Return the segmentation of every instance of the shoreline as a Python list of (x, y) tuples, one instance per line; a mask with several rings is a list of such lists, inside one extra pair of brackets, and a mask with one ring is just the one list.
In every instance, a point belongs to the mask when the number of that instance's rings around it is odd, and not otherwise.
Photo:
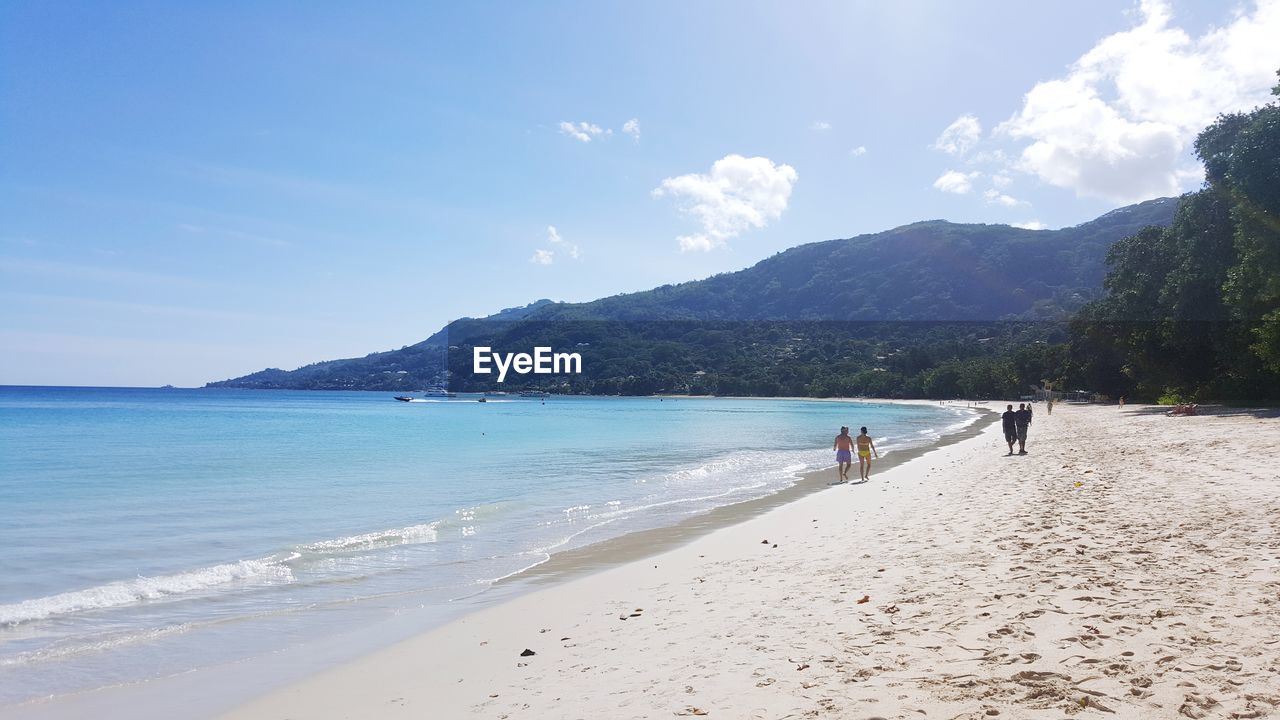
[[(496, 582), (493, 587), (526, 583), (537, 585), (563, 581), (650, 557), (689, 543), (700, 537), (749, 520), (772, 510), (825, 490), (841, 486), (829, 481), (836, 468), (834, 464), (824, 468), (805, 472), (789, 487), (759, 498), (718, 506), (707, 512), (692, 516), (672, 525), (636, 531), (583, 546), (554, 553), (544, 562)], [(984, 408), (964, 408), (977, 413), (972, 421), (928, 444), (892, 450), (873, 463), (873, 478), (932, 451), (976, 437), (989, 425), (996, 422), (999, 414)], [(880, 402), (862, 400), (845, 402)]]
[[(1280, 619), (1273, 610), (1280, 583), (1280, 488), (1266, 469), (1280, 458), (1280, 421), (1273, 413), (1167, 418), (1159, 407), (1072, 407), (1036, 420), (1027, 456), (1005, 457), (998, 425), (882, 472), (867, 485), (841, 486), (807, 496), (645, 559), (546, 586), (253, 700), (222, 717), (232, 720), (361, 717), (712, 717), (763, 718), (818, 716), (861, 717), (1050, 718), (1104, 712), (1127, 718), (1266, 716), (1280, 710), (1272, 682), (1280, 660)], [(1180, 465), (1190, 433), (1207, 446), (1235, 450), (1208, 456), (1191, 484)]]
[[(552, 553), (546, 561), (499, 579), (475, 593), (450, 601), (462, 610), (451, 613), (442, 621), (429, 621), (425, 624), (382, 620), (370, 633), (381, 640), (353, 642), (350, 632), (303, 643), (318, 647), (320, 656), (334, 660), (339, 666), (358, 661), (410, 638), (433, 632), (482, 611), (506, 604), (546, 587), (552, 587), (662, 554), (804, 498), (838, 486), (829, 482), (836, 466), (797, 473), (795, 482), (784, 489), (761, 497), (720, 506), (669, 525), (635, 531), (579, 547)], [(26, 701), (0, 709), (2, 717), (68, 718), (99, 712), (99, 703), (125, 710), (135, 717), (140, 713), (135, 706), (157, 696), (168, 703), (177, 695), (201, 692), (202, 678), (220, 684), (262, 686), (226, 707), (236, 707), (253, 698), (281, 690), (324, 671), (325, 664), (301, 672), (282, 672), (276, 682), (246, 675), (245, 669), (261, 664), (279, 668), (284, 657), (302, 654), (296, 646), (259, 656), (143, 680)], [(969, 415), (957, 415), (954, 422), (937, 425), (938, 438), (916, 446), (888, 450), (873, 466), (873, 481), (895, 467), (934, 450), (977, 436), (996, 417), (987, 408), (946, 406), (953, 410), (969, 410)], [(770, 398), (774, 399), (871, 405), (919, 405), (939, 408), (938, 401), (861, 398)], [(724, 399), (691, 395), (691, 399)], [(155, 717), (164, 717), (167, 712), (156, 712)]]
[[(610, 574), (643, 572), (650, 563), (705, 543), (715, 543), (722, 535), (748, 527), (771, 514), (818, 500), (824, 491), (849, 490), (872, 492), (878, 483), (891, 482), (900, 469), (940, 451), (978, 441), (997, 424), (998, 415), (987, 407), (968, 406), (975, 416), (963, 426), (927, 444), (889, 452), (874, 465), (870, 483), (835, 484), (830, 482), (835, 465), (801, 474), (795, 485), (764, 497), (723, 506), (671, 526), (642, 530), (574, 549), (554, 553), (548, 561), (497, 582), (492, 588), (502, 595), (494, 602), (480, 605), (438, 627), (427, 630), (382, 649), (309, 676), (299, 682), (278, 687), (217, 717), (224, 719), (286, 717), (278, 699), (297, 694), (298, 689), (325, 683), (324, 678), (392, 655), (409, 643), (435, 644), (434, 638), (473, 626), (491, 614), (524, 615), (524, 608), (545, 593), (567, 593), (577, 584), (597, 582)], [(937, 401), (830, 400), (847, 402), (915, 404), (936, 406)], [(275, 709), (263, 715), (258, 708), (275, 703)]]

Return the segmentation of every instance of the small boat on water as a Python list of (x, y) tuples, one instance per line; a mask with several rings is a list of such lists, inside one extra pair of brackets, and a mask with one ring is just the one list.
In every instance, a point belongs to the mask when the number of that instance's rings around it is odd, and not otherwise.
[(488, 401), (487, 400), (485, 397), (482, 397), (478, 399), (478, 402), (484, 403)]
[(417, 398), (411, 395), (404, 395), (394, 396), (394, 400), (405, 402), (438, 402), (440, 398), (453, 398), (457, 397), (455, 393), (449, 392), (442, 390), (429, 390), (423, 392), (421, 398)]

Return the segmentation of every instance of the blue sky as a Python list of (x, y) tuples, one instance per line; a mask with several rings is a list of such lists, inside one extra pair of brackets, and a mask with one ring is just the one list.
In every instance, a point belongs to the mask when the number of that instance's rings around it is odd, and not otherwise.
[(872, 232), (926, 218), (1057, 227), (1081, 222), (1122, 204), (1198, 186), (1202, 178), (1188, 148), (1196, 130), (1220, 110), (1245, 109), (1265, 100), (1280, 61), (1280, 1), (1221, 2), (725, 2), (569, 3), (0, 3), (0, 347), (0, 384), (195, 385), (272, 366), (286, 367), (416, 343), (458, 315), (478, 316), (543, 297), (577, 301), (738, 269), (796, 244)]

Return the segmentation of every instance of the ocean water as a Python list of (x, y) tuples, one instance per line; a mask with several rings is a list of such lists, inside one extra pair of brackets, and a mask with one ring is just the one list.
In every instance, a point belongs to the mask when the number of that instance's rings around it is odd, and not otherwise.
[(675, 522), (715, 507), (768, 495), (792, 485), (800, 472), (832, 464), (831, 440), (840, 425), (868, 425), (882, 451), (925, 444), (973, 419), (963, 410), (928, 406), (788, 400), (612, 398), (459, 398), (409, 403), (395, 402), (389, 393), (0, 387), (0, 708), (36, 698), (146, 680), (246, 660), (412, 610), (436, 623), (455, 615), (495, 583), (545, 561), (553, 552)]

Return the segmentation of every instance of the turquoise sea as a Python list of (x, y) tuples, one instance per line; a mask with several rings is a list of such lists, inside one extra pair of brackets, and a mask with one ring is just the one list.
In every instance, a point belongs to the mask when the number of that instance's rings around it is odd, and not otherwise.
[(840, 425), (867, 425), (883, 451), (924, 444), (972, 420), (964, 410), (929, 406), (792, 400), (556, 397), (542, 399), (470, 396), (402, 404), (388, 393), (0, 387), (0, 708), (38, 698), (152, 679), (256, 658), (413, 612), (420, 626), (441, 622), (471, 607), (497, 581), (543, 563), (553, 552), (679, 521), (719, 506), (771, 494), (793, 484), (800, 472), (832, 464), (830, 444)]

